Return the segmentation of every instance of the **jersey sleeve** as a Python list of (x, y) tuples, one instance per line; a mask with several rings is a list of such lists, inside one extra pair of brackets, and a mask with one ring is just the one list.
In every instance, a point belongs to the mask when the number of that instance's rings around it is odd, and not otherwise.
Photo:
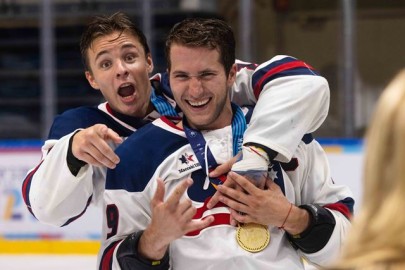
[[(87, 165), (81, 168), (77, 176), (72, 175), (67, 164), (66, 157), (69, 141), (73, 133), (71, 133), (58, 140), (47, 140), (42, 148), (43, 157), (39, 165), (28, 172), (27, 176), (24, 180), (22, 190), (24, 200), (30, 212), (40, 221), (46, 224), (58, 226), (65, 226), (79, 217), (84, 213), (93, 198), (94, 188), (103, 188), (105, 173), (105, 169), (97, 168)], [(96, 187), (93, 187), (93, 175), (102, 182), (95, 181)]]
[(351, 226), (350, 219), (353, 212), (354, 201), (352, 193), (348, 187), (334, 182), (330, 174), (329, 165), (326, 154), (317, 141), (313, 140), (308, 143), (301, 143), (294, 155), (294, 160), (299, 165), (296, 171), (288, 173), (296, 175), (290, 179), (295, 179), (293, 185), (295, 190), (297, 206), (311, 204), (316, 204), (322, 207), (331, 213), (335, 221), (335, 225), (329, 239), (321, 249), (313, 253), (306, 253), (299, 251), (309, 262), (317, 265), (324, 266), (329, 263), (337, 257), (340, 251), (345, 238)]
[[(133, 132), (123, 127), (102, 111), (98, 107), (88, 106), (84, 106), (75, 109), (71, 109), (55, 117), (47, 139), (42, 148), (42, 158), (39, 165), (29, 171), (23, 182), (22, 191), (24, 201), (29, 211), (42, 223), (58, 226), (64, 226), (72, 222), (81, 216), (86, 210), (90, 203), (101, 203), (104, 189), (106, 169), (101, 167), (86, 165), (80, 168), (77, 175), (73, 175), (68, 166), (67, 160), (67, 156), (69, 145), (69, 141), (74, 133), (79, 130), (92, 126), (98, 123), (105, 124), (117, 132), (124, 137)], [(110, 145), (115, 149), (116, 145)]]
[(258, 66), (242, 62), (237, 62), (238, 69), (237, 78), (231, 94), (232, 100), (239, 105), (251, 105), (256, 102), (255, 108), (247, 130), (244, 137), (244, 144), (253, 143), (263, 145), (279, 154), (274, 159), (281, 162), (289, 162), (303, 136), (318, 129), (326, 118), (329, 108), (329, 87), (326, 79), (320, 76), (307, 64), (295, 58), (287, 56), (277, 56)]

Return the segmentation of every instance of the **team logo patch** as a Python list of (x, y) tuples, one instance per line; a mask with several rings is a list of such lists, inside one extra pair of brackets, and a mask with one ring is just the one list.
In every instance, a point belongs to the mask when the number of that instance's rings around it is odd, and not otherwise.
[(179, 173), (182, 173), (191, 170), (200, 166), (199, 162), (197, 162), (194, 155), (192, 154), (185, 153), (181, 155), (178, 160), (179, 160), (181, 164), (180, 165)]
[(181, 156), (179, 159), (182, 163), (183, 164), (189, 164), (190, 162), (194, 162), (194, 158), (193, 160), (194, 155), (190, 155), (186, 153), (182, 155)]

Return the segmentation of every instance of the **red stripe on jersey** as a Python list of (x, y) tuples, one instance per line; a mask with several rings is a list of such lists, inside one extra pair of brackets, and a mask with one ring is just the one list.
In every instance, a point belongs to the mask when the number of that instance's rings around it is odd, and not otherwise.
[[(230, 224), (230, 214), (228, 213), (219, 213), (211, 215), (214, 217), (214, 221), (208, 226), (206, 227), (212, 227), (217, 225)], [(186, 234), (186, 236), (195, 236), (200, 234), (201, 230), (196, 230)]]
[(175, 122), (179, 122), (182, 118), (181, 117), (173, 116), (162, 116), (160, 119), (169, 126), (173, 128), (181, 131), (185, 130), (181, 128), (175, 124), (172, 120), (177, 121)]
[(121, 241), (117, 241), (113, 246), (110, 246), (108, 251), (104, 254), (103, 255), (101, 261), (101, 270), (107, 270), (111, 269), (112, 261), (113, 254), (116, 247)]
[(302, 67), (312, 69), (313, 71), (313, 68), (302, 61), (295, 61), (283, 64), (271, 69), (258, 81), (254, 87), (254, 93), (256, 98), (258, 98), (261, 91), (263, 82), (268, 78), (278, 73), (291, 69), (298, 68)]
[(27, 175), (23, 182), (22, 189), (22, 193), (23, 199), (28, 209), (31, 213), (34, 217), (35, 216), (32, 211), (31, 208), (31, 206), (28, 199), (29, 193), (28, 187), (32, 180), (32, 176), (33, 176), (40, 166), (42, 164), (43, 160)]
[(349, 209), (345, 204), (338, 202), (337, 203), (329, 204), (325, 205), (324, 208), (329, 208), (327, 209), (335, 210), (343, 214), (346, 218), (350, 220), (352, 216), (352, 215)]
[(154, 80), (152, 81), (156, 81), (160, 82), (161, 80), (161, 74), (159, 73), (157, 73), (151, 77), (150, 80), (150, 81)]
[(106, 105), (107, 112), (108, 111), (111, 115), (115, 115), (114, 114), (108, 102)]
[[(222, 212), (210, 214), (214, 217), (214, 221), (207, 227), (217, 226), (216, 225), (230, 224), (230, 213), (225, 211), (222, 211)], [(203, 206), (198, 208), (197, 209), (196, 213), (193, 218), (194, 219), (201, 219), (206, 211), (209, 211), (208, 207), (207, 209), (207, 204), (211, 197), (208, 197), (204, 202)], [(200, 230), (195, 230), (197, 231), (193, 231), (186, 234), (188, 236), (193, 236), (197, 235), (202, 231)], [(227, 206), (221, 202), (219, 202), (211, 209), (214, 209), (220, 207), (224, 207), (228, 208), (228, 206)]]

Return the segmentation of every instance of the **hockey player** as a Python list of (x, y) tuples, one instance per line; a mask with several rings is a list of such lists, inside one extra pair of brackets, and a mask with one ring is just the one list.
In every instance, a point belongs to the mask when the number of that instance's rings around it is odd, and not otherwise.
[[(312, 263), (323, 265), (337, 254), (350, 223), (349, 218), (353, 205), (351, 193), (345, 186), (333, 185), (326, 156), (319, 144), (308, 134), (302, 138), (290, 162), (269, 161), (268, 149), (274, 147), (272, 143), (271, 119), (261, 117), (260, 110), (254, 110), (248, 129), (249, 112), (230, 102), (229, 92), (237, 79), (237, 66), (234, 62), (235, 49), (232, 31), (224, 22), (210, 19), (188, 19), (176, 25), (172, 30), (166, 42), (166, 51), (170, 81), (175, 101), (185, 114), (183, 118), (161, 117), (132, 135), (116, 149), (120, 162), (115, 169), (108, 170), (104, 195), (105, 200), (104, 241), (99, 256), (99, 269), (169, 269), (245, 269), (304, 269), (302, 256)], [(223, 195), (229, 195), (228, 200), (220, 197), (221, 201), (230, 205), (235, 202), (232, 198), (242, 202), (233, 209), (245, 211), (250, 223), (240, 224), (238, 228), (230, 224), (230, 211), (226, 204), (218, 203), (208, 210), (207, 203), (223, 180), (208, 177), (209, 171), (238, 153), (243, 148), (243, 158), (235, 166), (245, 161), (245, 157), (255, 155), (259, 164), (264, 162), (273, 180), (266, 180), (265, 189), (256, 188), (251, 182), (233, 172), (227, 180), (240, 184), (245, 191), (239, 191), (228, 188), (219, 188)], [(295, 80), (283, 73), (274, 80)], [(249, 170), (257, 166), (256, 162), (250, 163), (245, 162), (244, 168)], [(324, 79), (312, 73), (312, 81), (321, 83)], [(259, 218), (253, 214), (252, 207), (263, 215)], [(273, 60), (270, 65), (287, 59), (280, 57)], [(279, 92), (273, 99), (282, 98), (283, 93)], [(306, 95), (304, 88), (298, 95)], [(256, 200), (255, 205), (250, 205), (250, 200)], [(240, 221), (239, 215), (233, 216)]]
[[(105, 183), (106, 167), (114, 168), (119, 161), (114, 152), (116, 145), (139, 128), (162, 115), (175, 116), (181, 111), (173, 99), (169, 86), (167, 74), (158, 74), (149, 79), (149, 75), (153, 68), (152, 58), (144, 35), (120, 12), (109, 17), (96, 17), (83, 34), (81, 41), (81, 51), (86, 70), (85, 75), (92, 87), (101, 91), (107, 102), (102, 103), (97, 107), (82, 107), (70, 110), (56, 117), (48, 136), (42, 148), (43, 157), (40, 163), (28, 173), (22, 187), (23, 198), (28, 208), (40, 222), (59, 226), (65, 226), (81, 216), (86, 210), (90, 203), (102, 202)], [(267, 134), (270, 148), (273, 156), (282, 161), (288, 161), (297, 147), (302, 136), (317, 129), (326, 117), (329, 103), (329, 90), (327, 82), (319, 76), (315, 76), (314, 71), (302, 62), (290, 57), (279, 56), (259, 66), (238, 61), (236, 65), (237, 71), (231, 94), (232, 100), (239, 105), (253, 105), (257, 100), (256, 113), (256, 120), (265, 115), (269, 130)], [(252, 129), (263, 124), (258, 120), (250, 125)]]

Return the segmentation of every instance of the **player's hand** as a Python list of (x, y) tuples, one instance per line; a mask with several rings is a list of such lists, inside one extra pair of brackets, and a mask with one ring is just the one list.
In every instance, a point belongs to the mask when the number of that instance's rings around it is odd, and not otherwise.
[(281, 226), (282, 225), (291, 205), (287, 198), (286, 198), (278, 185), (274, 183), (271, 179), (267, 179), (265, 188), (264, 190), (257, 187), (250, 181), (244, 177), (234, 172), (229, 172), (227, 182), (233, 182), (242, 188), (239, 190), (223, 185), (218, 186), (218, 190), (221, 194), (218, 200), (230, 207), (231, 214), (232, 218), (241, 223), (250, 223), (252, 222), (267, 225)]
[(227, 174), (231, 169), (234, 163), (238, 162), (237, 161), (240, 157), (241, 153), (238, 153), (237, 155), (233, 157), (225, 163), (218, 166), (212, 171), (209, 174), (210, 177), (218, 177), (222, 175)]
[[(215, 178), (228, 173), (231, 169), (234, 163), (239, 159), (240, 155), (240, 153), (235, 156), (225, 163), (218, 166), (211, 172), (209, 173), (209, 177), (211, 177)], [(218, 190), (212, 197), (207, 204), (207, 207), (210, 209), (214, 207), (219, 201), (220, 192), (219, 194)], [(236, 182), (232, 181), (226, 181), (222, 184), (228, 187), (235, 188), (237, 188)]]
[(98, 166), (105, 166), (112, 169), (119, 163), (119, 157), (115, 153), (108, 143), (112, 141), (117, 144), (122, 143), (122, 138), (115, 132), (113, 130), (102, 124), (96, 124), (96, 125), (82, 130), (75, 134), (73, 138), (72, 147), (72, 153), (76, 158), (85, 162), (88, 164)]
[(181, 237), (190, 232), (203, 229), (213, 222), (214, 218), (212, 215), (200, 220), (193, 220), (196, 210), (190, 199), (182, 199), (186, 190), (194, 182), (189, 178), (180, 183), (166, 201), (164, 201), (165, 191), (163, 180), (157, 178), (157, 189), (151, 202), (152, 218), (151, 223), (144, 232), (141, 238), (139, 248), (141, 253), (149, 258), (160, 259), (164, 254), (170, 242)]

